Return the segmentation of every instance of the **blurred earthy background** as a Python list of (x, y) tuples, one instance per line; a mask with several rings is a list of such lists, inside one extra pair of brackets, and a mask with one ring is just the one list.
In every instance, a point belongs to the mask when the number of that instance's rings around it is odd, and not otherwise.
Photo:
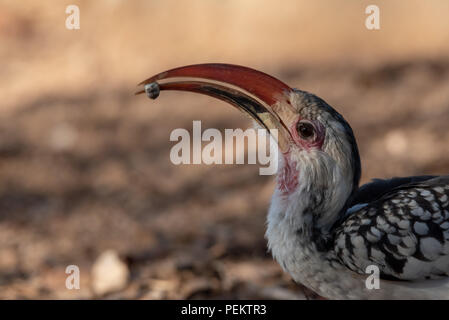
[[(167, 0), (127, 1), (2, 1), (0, 9), (0, 298), (122, 298), (129, 299), (228, 298), (305, 298), (302, 288), (293, 284), (267, 252), (264, 238), (265, 216), (274, 186), (274, 177), (260, 176), (256, 165), (173, 165), (169, 160), (170, 147), (169, 134), (175, 128), (192, 129), (192, 120), (202, 120), (202, 128), (247, 128), (250, 122), (234, 109), (216, 100), (186, 93), (166, 93), (155, 102), (133, 94), (137, 83), (151, 75), (169, 68), (192, 63), (223, 62), (246, 65), (273, 74), (292, 86), (316, 93), (340, 111), (352, 125), (359, 144), (363, 166), (362, 183), (374, 177), (449, 173), (449, 1), (302, 1), (210, 0), (173, 1)], [(365, 7), (376, 3), (380, 9), (380, 30), (370, 31), (365, 28)], [(80, 7), (80, 30), (65, 29), (66, 5), (75, 4)], [(81, 276), (80, 290), (68, 290), (65, 285), (67, 265), (79, 265)]]

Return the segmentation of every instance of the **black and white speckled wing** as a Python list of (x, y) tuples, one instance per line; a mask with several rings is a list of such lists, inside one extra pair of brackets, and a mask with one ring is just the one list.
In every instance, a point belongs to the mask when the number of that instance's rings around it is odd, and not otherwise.
[(344, 265), (356, 272), (364, 274), (368, 265), (377, 265), (383, 277), (389, 279), (411, 280), (439, 278), (449, 276), (449, 176), (428, 179), (420, 179), (425, 181), (408, 183), (391, 189), (370, 203), (365, 204), (359, 203), (348, 211), (352, 211), (337, 230), (334, 242), (335, 253)]

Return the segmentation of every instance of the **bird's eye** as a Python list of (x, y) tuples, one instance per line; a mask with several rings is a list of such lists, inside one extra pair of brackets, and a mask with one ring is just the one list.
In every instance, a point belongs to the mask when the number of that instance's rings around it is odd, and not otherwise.
[(297, 131), (300, 137), (304, 139), (309, 139), (315, 135), (315, 129), (313, 125), (307, 122), (301, 122), (301, 121), (297, 123)]

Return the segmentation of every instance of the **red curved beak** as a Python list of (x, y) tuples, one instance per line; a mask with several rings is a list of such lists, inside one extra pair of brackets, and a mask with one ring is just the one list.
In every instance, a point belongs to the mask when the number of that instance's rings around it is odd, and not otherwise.
[(137, 94), (146, 93), (152, 99), (157, 98), (160, 90), (170, 90), (189, 91), (209, 95), (229, 103), (248, 114), (260, 124), (272, 132), (274, 129), (278, 130), (278, 145), (282, 152), (288, 151), (291, 136), (288, 129), (288, 124), (294, 111), (290, 101), (291, 88), (279, 80), (265, 73), (246, 67), (228, 64), (200, 64), (176, 68), (157, 74), (139, 83), (145, 87), (135, 93)]

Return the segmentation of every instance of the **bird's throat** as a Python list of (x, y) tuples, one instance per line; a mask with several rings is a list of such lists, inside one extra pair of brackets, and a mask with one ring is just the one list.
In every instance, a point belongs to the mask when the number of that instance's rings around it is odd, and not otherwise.
[(298, 186), (298, 179), (299, 173), (297, 167), (297, 163), (291, 159), (287, 153), (284, 157), (284, 164), (280, 170), (277, 176), (277, 181), (279, 190), (283, 196), (288, 196), (294, 192)]

